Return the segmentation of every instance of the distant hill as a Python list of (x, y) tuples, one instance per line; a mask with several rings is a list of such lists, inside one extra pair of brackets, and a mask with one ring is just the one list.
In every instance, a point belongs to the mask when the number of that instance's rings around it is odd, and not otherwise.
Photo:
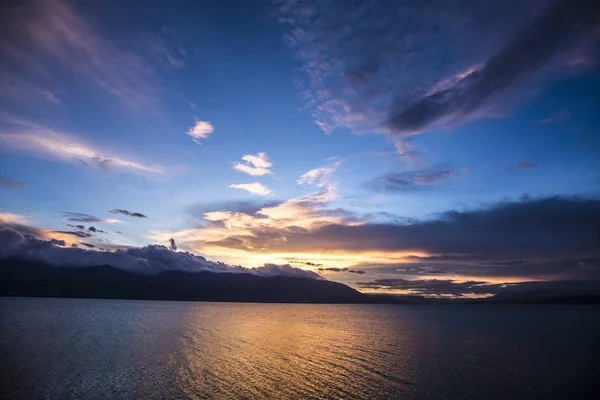
[(362, 302), (363, 294), (345, 285), (332, 281), (304, 278), (276, 276), (272, 277), (261, 277), (249, 274), (201, 272), (192, 273), (179, 271), (169, 271), (150, 276), (131, 273), (109, 266), (101, 266), (82, 268), (54, 267), (42, 263), (16, 260), (0, 260), (0, 295), (9, 296), (104, 298), (175, 300), (249, 302), (336, 303), (351, 303)]
[(363, 294), (343, 284), (325, 280), (284, 276), (264, 277), (242, 273), (186, 272), (173, 270), (150, 276), (132, 273), (106, 265), (81, 268), (57, 267), (38, 262), (9, 259), (0, 259), (0, 296), (96, 298), (233, 302), (298, 303), (353, 303), (376, 304), (582, 304), (600, 304), (600, 294), (551, 291), (504, 292), (490, 298), (473, 300), (465, 299), (436, 299), (413, 295)]

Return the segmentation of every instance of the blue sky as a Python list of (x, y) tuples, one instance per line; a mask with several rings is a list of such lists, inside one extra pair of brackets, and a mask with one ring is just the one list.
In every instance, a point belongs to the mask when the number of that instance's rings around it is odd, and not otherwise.
[[(364, 280), (387, 277), (390, 267), (411, 262), (406, 256), (440, 254), (424, 244), (358, 250), (334, 235), (328, 237), (337, 247), (318, 250), (320, 243), (312, 234), (332, 227), (413, 226), (434, 221), (455, 210), (467, 214), (538, 202), (557, 195), (566, 203), (598, 198), (600, 191), (600, 71), (598, 67), (598, 18), (593, 16), (594, 2), (541, 1), (443, 2), (426, 6), (396, 2), (228, 1), (134, 2), (34, 0), (7, 6), (1, 31), (0, 138), (0, 210), (5, 224), (36, 227), (42, 237), (66, 240), (66, 246), (84, 241), (96, 251), (156, 244), (168, 246), (172, 236), (180, 248), (216, 260), (253, 267), (272, 262), (304, 268), (362, 268)], [(85, 234), (91, 225), (106, 232), (80, 236), (71, 212), (87, 214)], [(361, 287), (354, 273), (322, 270), (323, 276)], [(590, 249), (577, 253), (565, 250), (557, 259), (596, 255)], [(449, 267), (448, 280), (469, 279), (469, 275)], [(143, 214), (134, 218), (114, 209)], [(292, 243), (301, 232), (303, 245)], [(543, 278), (524, 274), (521, 280)]]

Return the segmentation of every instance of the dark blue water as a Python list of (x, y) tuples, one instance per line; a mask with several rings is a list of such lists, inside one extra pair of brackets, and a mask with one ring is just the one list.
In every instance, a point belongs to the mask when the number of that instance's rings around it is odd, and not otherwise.
[(66, 299), (0, 298), (0, 353), (2, 368), (0, 373), (1, 397), (8, 399), (185, 399), (575, 399), (594, 398), (600, 385), (600, 306), (482, 306), (316, 305), (248, 304)]

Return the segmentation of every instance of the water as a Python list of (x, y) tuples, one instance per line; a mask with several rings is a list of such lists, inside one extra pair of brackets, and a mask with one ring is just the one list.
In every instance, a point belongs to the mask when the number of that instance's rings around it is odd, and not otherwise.
[(600, 354), (600, 306), (444, 306), (360, 305), (301, 305), (61, 299), (0, 298), (0, 316), (1, 398), (14, 399), (163, 399), (167, 398), (218, 399), (558, 399), (594, 398), (594, 390), (599, 388)]

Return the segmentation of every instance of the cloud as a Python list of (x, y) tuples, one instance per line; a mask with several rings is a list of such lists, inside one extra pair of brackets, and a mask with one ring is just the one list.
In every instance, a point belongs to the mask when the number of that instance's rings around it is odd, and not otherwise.
[(30, 219), (29, 217), (17, 214), (9, 213), (3, 212), (5, 213), (0, 213), (0, 223), (5, 224), (26, 224), (28, 223)]
[(165, 168), (147, 164), (124, 157), (99, 150), (85, 143), (81, 140), (70, 134), (53, 130), (37, 124), (2, 115), (0, 121), (13, 127), (0, 130), (0, 144), (36, 156), (79, 164), (87, 168), (96, 168), (106, 171), (118, 171), (140, 173), (165, 174)]
[(319, 187), (323, 187), (329, 184), (331, 177), (333, 174), (341, 164), (339, 160), (329, 165), (316, 168), (310, 170), (301, 176), (297, 181), (298, 184), (313, 184)]
[(264, 208), (274, 207), (281, 204), (281, 201), (270, 201), (248, 200), (231, 200), (227, 201), (220, 201), (205, 203), (201, 203), (188, 207), (187, 210), (189, 214), (198, 219), (204, 219), (205, 214), (220, 211), (224, 211), (235, 213), (239, 213), (256, 216), (259, 211)]
[(319, 271), (336, 272), (340, 272), (351, 273), (360, 275), (364, 275), (367, 271), (347, 268), (339, 268), (331, 267), (329, 268), (318, 268)]
[(114, 251), (87, 250), (74, 247), (65, 247), (65, 241), (42, 240), (27, 234), (22, 234), (9, 227), (0, 227), (0, 259), (15, 258), (43, 262), (58, 266), (85, 267), (108, 265), (134, 273), (155, 274), (170, 270), (177, 270), (189, 272), (195, 272), (206, 271), (220, 273), (248, 273), (264, 277), (277, 276), (290, 276), (319, 279), (319, 275), (310, 271), (306, 271), (286, 265), (267, 264), (257, 268), (248, 268), (230, 265), (220, 262), (214, 262), (188, 252), (176, 252), (169, 250), (166, 246), (152, 245), (139, 248), (118, 249)]
[(214, 128), (212, 124), (208, 121), (204, 121), (196, 120), (195, 124), (191, 127), (190, 127), (186, 133), (189, 136), (193, 139), (193, 141), (199, 144), (201, 139), (206, 139), (214, 132)]
[(20, 181), (1, 176), (0, 177), (0, 187), (4, 187), (10, 189), (16, 189), (20, 188), (24, 186), (24, 183)]
[(505, 169), (503, 172), (506, 173), (516, 172), (525, 170), (533, 168), (538, 166), (539, 164), (535, 162), (525, 160), (521, 160), (515, 165)]
[(597, 1), (545, 0), (533, 3), (508, 0), (500, 2), (452, 1), (437, 3), (375, 1), (359, 3), (337, 0), (326, 2), (313, 1), (277, 0), (275, 16), (287, 29), (285, 40), (294, 50), (304, 76), (298, 78), (300, 93), (317, 124), (327, 133), (339, 127), (347, 127), (356, 133), (381, 132), (404, 136), (423, 132), (436, 123), (455, 124), (467, 119), (491, 114), (517, 99), (528, 97), (527, 93), (531, 87), (541, 87), (575, 72), (566, 66), (568, 60), (591, 56), (597, 41)]
[(570, 118), (570, 114), (567, 110), (562, 110), (545, 118), (539, 121), (540, 124), (550, 124), (565, 121), (569, 119)]
[(90, 248), (95, 248), (96, 246), (92, 244), (84, 242), (80, 242), (80, 244)]
[[(122, 222), (116, 219), (104, 219), (91, 215), (83, 213), (71, 212), (63, 212), (63, 216), (67, 217), (68, 221), (75, 222), (85, 222), (89, 223), (93, 222), (106, 223), (112, 224), (113, 223), (117, 223)], [(79, 224), (75, 226), (80, 226)]]
[(83, 225), (79, 225), (67, 224), (67, 226), (80, 230), (84, 230), (85, 228), (85, 226)]
[(177, 246), (175, 240), (172, 238), (170, 238), (169, 241), (169, 246), (170, 250), (175, 251), (177, 250)]
[(441, 297), (486, 296), (502, 293), (535, 293), (538, 299), (548, 295), (552, 296), (586, 294), (597, 294), (600, 289), (600, 282), (593, 282), (573, 280), (555, 281), (533, 281), (514, 283), (491, 283), (483, 281), (465, 281), (434, 279), (414, 280), (387, 278), (358, 282), (359, 288), (374, 290), (381, 290), (387, 292), (394, 291), (399, 293), (421, 295), (428, 297)]
[(345, 249), (362, 250), (408, 250), (434, 254), (476, 254), (485, 255), (490, 259), (500, 256), (504, 259), (524, 259), (515, 255), (532, 255), (548, 257), (554, 255), (579, 257), (600, 252), (600, 200), (557, 196), (537, 199), (525, 198), (519, 201), (503, 201), (480, 209), (446, 212), (429, 219), (408, 224), (384, 224), (368, 223), (347, 225), (335, 224), (324, 225), (309, 232), (296, 232), (286, 235), (286, 240), (272, 247), (294, 251), (312, 249), (326, 251)]
[(256, 264), (268, 259), (279, 263), (303, 263), (312, 269), (322, 264), (332, 268), (346, 268), (366, 271), (375, 275), (387, 274), (405, 279), (416, 277), (423, 279), (444, 275), (448, 279), (509, 282), (542, 279), (600, 279), (600, 269), (581, 269), (581, 263), (600, 266), (600, 200), (573, 197), (525, 198), (515, 201), (504, 201), (483, 206), (477, 209), (454, 211), (433, 215), (422, 221), (375, 222), (341, 213), (332, 213), (329, 207), (331, 196), (325, 191), (293, 199), (275, 206), (266, 207), (252, 214), (229, 211), (210, 211), (205, 214), (205, 220), (197, 224), (195, 228), (176, 232), (153, 232), (152, 239), (161, 241), (175, 238), (180, 247)]
[(68, 231), (60, 230), (56, 230), (54, 231), (50, 231), (53, 233), (57, 233), (61, 234), (74, 236), (82, 238), (92, 237), (92, 234), (86, 232), (80, 231)]
[(91, 226), (88, 228), (88, 232), (101, 233), (107, 233), (106, 231), (99, 229), (93, 226)]
[(123, 209), (113, 209), (108, 212), (110, 212), (114, 214), (120, 214), (136, 218), (149, 218), (145, 215), (137, 212), (131, 212), (127, 210)]
[[(36, 79), (50, 79), (47, 66), (49, 57), (55, 65), (78, 75), (83, 75), (100, 89), (115, 97), (128, 107), (137, 110), (156, 110), (160, 104), (155, 75), (155, 64), (140, 56), (139, 51), (131, 50), (118, 45), (94, 27), (96, 21), (89, 21), (67, 2), (58, 0), (31, 0), (23, 7), (8, 8), (9, 15), (5, 21), (10, 21), (11, 33), (10, 38), (14, 51), (8, 52), (14, 70), (34, 71)], [(48, 101), (53, 101), (53, 97), (48, 97)]]
[(159, 65), (171, 69), (180, 69), (184, 67), (187, 56), (187, 52), (183, 46), (181, 41), (174, 27), (164, 26), (159, 33), (148, 33), (142, 36), (140, 40), (142, 46)]
[(261, 195), (266, 196), (272, 194), (272, 191), (266, 186), (258, 182), (252, 182), (254, 183), (238, 184), (232, 184), (228, 187), (236, 189), (244, 190), (256, 195)]
[(261, 176), (273, 174), (270, 168), (273, 164), (268, 160), (268, 156), (264, 153), (260, 152), (255, 155), (249, 154), (242, 157), (243, 162), (236, 162), (232, 165), (234, 169), (247, 174), (254, 176)]
[(412, 170), (399, 173), (388, 173), (373, 179), (367, 183), (367, 186), (375, 190), (396, 193), (403, 193), (415, 191), (425, 186), (437, 184), (450, 179), (458, 175), (456, 171), (438, 166), (433, 168), (425, 169)]

